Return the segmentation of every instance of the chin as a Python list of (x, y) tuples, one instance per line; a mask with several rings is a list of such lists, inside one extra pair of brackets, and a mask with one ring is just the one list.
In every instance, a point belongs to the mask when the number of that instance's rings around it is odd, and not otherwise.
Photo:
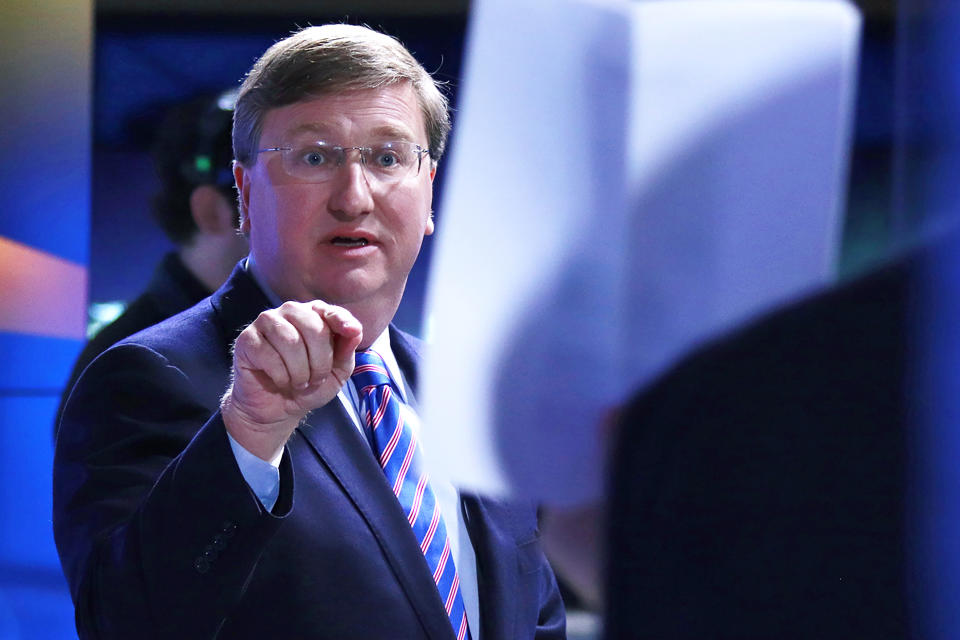
[(346, 306), (366, 300), (373, 296), (376, 292), (376, 288), (372, 288), (358, 284), (353, 284), (341, 281), (332, 286), (317, 288), (313, 290), (320, 292), (317, 298), (334, 305), (341, 306)]

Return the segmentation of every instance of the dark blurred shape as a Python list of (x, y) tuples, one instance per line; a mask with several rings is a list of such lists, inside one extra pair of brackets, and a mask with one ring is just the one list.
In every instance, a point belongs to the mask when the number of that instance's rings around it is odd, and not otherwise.
[(426, 17), (465, 13), (469, 7), (469, 0), (329, 0), (319, 3), (308, 0), (276, 0), (266, 3), (261, 0), (235, 0), (229, 3), (192, 0), (170, 0), (160, 3), (150, 0), (100, 0), (97, 4), (97, 12), (112, 13), (133, 13), (149, 15), (214, 15), (219, 18), (226, 16), (247, 15), (259, 16), (268, 15), (299, 16), (311, 16), (320, 9), (331, 16), (362, 13), (371, 13), (381, 16), (407, 16)]
[[(778, 312), (696, 353), (647, 391), (634, 398), (625, 411), (614, 458), (609, 533), (606, 630), (609, 638), (908, 638), (910, 626), (907, 578), (909, 571), (908, 489), (912, 469), (910, 371), (916, 279), (933, 249), (886, 266), (875, 273)], [(954, 251), (958, 245), (954, 236), (945, 247)]]
[(159, 226), (176, 245), (183, 245), (191, 242), (199, 230), (196, 222), (190, 212), (190, 199), (194, 190), (200, 185), (214, 185), (231, 201), (236, 198), (232, 168), (233, 155), (231, 138), (233, 109), (237, 92), (230, 91), (218, 96), (199, 98), (173, 108), (168, 113), (156, 134), (153, 151), (155, 169), (161, 185), (151, 202), (152, 215)]

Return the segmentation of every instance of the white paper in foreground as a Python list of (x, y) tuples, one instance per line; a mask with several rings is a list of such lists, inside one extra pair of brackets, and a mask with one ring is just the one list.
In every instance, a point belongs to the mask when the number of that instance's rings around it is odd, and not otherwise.
[(603, 488), (602, 417), (700, 342), (831, 279), (841, 224), (860, 17), (845, 1), (807, 0), (611, 2), (562, 0), (480, 0), (474, 3), (455, 147), (451, 153), (428, 297), (431, 341), (421, 391), (424, 437), (434, 473), (476, 491), (532, 497), (552, 504), (573, 504), (598, 498)]

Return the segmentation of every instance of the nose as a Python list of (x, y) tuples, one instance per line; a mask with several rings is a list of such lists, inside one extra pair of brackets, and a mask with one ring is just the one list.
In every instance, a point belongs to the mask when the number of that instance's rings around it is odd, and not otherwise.
[(342, 217), (350, 218), (369, 213), (373, 208), (373, 197), (371, 187), (363, 169), (361, 161), (358, 157), (355, 162), (348, 160), (340, 166), (330, 184), (331, 191), (329, 196), (328, 207), (333, 214)]

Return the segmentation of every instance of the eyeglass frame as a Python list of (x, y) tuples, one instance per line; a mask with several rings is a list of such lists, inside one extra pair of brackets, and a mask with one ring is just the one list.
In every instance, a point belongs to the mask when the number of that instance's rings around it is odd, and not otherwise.
[[(345, 165), (348, 151), (357, 150), (359, 153), (359, 162), (362, 168), (367, 165), (364, 152), (372, 153), (374, 147), (370, 146), (354, 146), (332, 145), (323, 140), (318, 140), (313, 144), (320, 144), (329, 145), (332, 150), (339, 150), (342, 154), (343, 160), (335, 166), (338, 169)], [(382, 146), (398, 143), (413, 145), (418, 161), (416, 173), (412, 175), (419, 175), (422, 165), (422, 159), (424, 154), (429, 155), (431, 149), (423, 147), (418, 143), (406, 140), (393, 140), (378, 144), (377, 146)], [(286, 152), (296, 150), (292, 147), (272, 147), (255, 150), (257, 155), (263, 152)]]

